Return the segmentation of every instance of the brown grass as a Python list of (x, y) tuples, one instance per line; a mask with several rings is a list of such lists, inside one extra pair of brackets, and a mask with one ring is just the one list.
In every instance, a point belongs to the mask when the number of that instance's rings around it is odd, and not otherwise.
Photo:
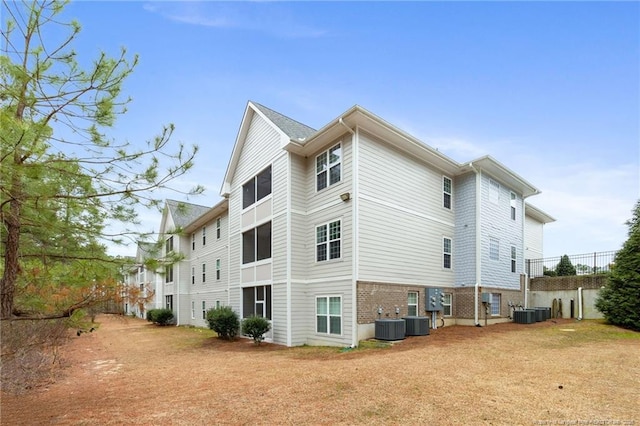
[(70, 424), (79, 425), (162, 424), (182, 425), (205, 424), (292, 424), (296, 425), (371, 424), (437, 424), (442, 425), (497, 424), (640, 424), (640, 334), (592, 321), (575, 322), (568, 320), (522, 325), (510, 323), (479, 328), (454, 326), (436, 330), (428, 336), (412, 337), (395, 344), (369, 342), (354, 350), (311, 347), (288, 348), (266, 343), (256, 346), (247, 338), (231, 342), (218, 340), (211, 331), (194, 328), (156, 327), (141, 320), (102, 315), (100, 330), (74, 339), (64, 350), (70, 365), (63, 380), (20, 396), (2, 394), (1, 424)]

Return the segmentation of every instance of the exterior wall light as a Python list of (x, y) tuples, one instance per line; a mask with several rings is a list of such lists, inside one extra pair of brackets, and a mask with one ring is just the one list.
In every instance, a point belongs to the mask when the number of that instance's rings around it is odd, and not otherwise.
[(343, 192), (340, 196), (341, 200), (345, 202), (349, 200), (350, 198), (350, 193), (348, 192), (344, 193)]

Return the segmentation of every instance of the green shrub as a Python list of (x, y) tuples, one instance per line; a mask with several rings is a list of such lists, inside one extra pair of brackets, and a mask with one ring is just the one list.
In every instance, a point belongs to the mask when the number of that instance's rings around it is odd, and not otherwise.
[(147, 311), (146, 317), (147, 321), (149, 321), (159, 325), (167, 325), (172, 324), (174, 320), (174, 315), (171, 309), (162, 308), (164, 309), (152, 309)]
[(154, 320), (157, 309), (151, 309), (147, 311), (146, 316), (146, 320), (150, 322), (154, 322)]
[(270, 330), (270, 324), (268, 320), (262, 317), (254, 316), (250, 316), (242, 321), (242, 333), (247, 336), (251, 337), (254, 341), (254, 343), (259, 345), (264, 338), (264, 334)]
[(218, 308), (213, 308), (207, 311), (206, 318), (209, 325), (209, 328), (216, 332), (220, 338), (231, 340), (237, 336), (240, 325), (238, 316), (230, 306), (222, 306)]

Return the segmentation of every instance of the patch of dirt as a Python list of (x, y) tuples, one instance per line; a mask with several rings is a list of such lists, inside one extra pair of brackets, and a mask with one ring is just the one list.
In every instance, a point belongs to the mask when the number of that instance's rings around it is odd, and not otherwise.
[[(106, 315), (98, 317), (99, 329), (72, 339), (62, 350), (67, 366), (59, 380), (22, 395), (1, 394), (1, 425), (121, 425), (266, 424), (270, 425), (397, 424), (606, 424), (640, 424), (637, 406), (640, 401), (640, 341), (631, 331), (609, 333), (610, 327), (597, 322), (557, 320), (527, 325), (508, 323), (479, 328), (456, 326), (432, 330), (429, 336), (413, 336), (384, 348), (354, 349), (304, 347), (292, 348), (266, 343), (256, 347), (251, 340), (241, 339), (231, 342), (217, 339), (210, 330), (178, 327), (158, 327), (142, 320)], [(561, 330), (575, 329), (571, 334)]]

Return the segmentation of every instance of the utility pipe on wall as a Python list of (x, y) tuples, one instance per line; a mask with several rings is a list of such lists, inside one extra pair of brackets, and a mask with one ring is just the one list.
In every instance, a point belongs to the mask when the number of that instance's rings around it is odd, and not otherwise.
[(578, 315), (577, 319), (582, 321), (583, 317), (583, 288), (579, 286), (578, 291)]
[(475, 214), (475, 270), (476, 279), (474, 296), (475, 294), (474, 313), (474, 321), (476, 326), (480, 326), (479, 321), (478, 291), (481, 280), (481, 258), (482, 260), (481, 251), (482, 246), (481, 243), (481, 172), (475, 168), (471, 161), (469, 164), (470, 168), (474, 171), (476, 180), (476, 188), (475, 199), (476, 203)]

